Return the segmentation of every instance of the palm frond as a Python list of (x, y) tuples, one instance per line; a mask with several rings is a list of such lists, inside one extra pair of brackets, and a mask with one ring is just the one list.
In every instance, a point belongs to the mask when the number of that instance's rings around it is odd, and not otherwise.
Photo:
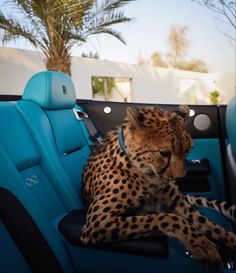
[(107, 34), (112, 36), (116, 38), (124, 44), (126, 44), (126, 41), (125, 40), (120, 33), (120, 32), (114, 30), (110, 28), (106, 28), (106, 29), (94, 31), (95, 32), (91, 33), (91, 35), (100, 34)]
[[(105, 12), (109, 12), (115, 10), (116, 10), (133, 1), (135, 0), (108, 0), (106, 1), (105, 1), (101, 3), (100, 4), (100, 10), (103, 10)], [(98, 1), (97, 3), (99, 4)]]
[[(52, 66), (61, 67), (61, 60), (70, 60), (70, 53), (73, 46), (86, 42), (89, 36), (102, 33), (111, 35), (124, 43), (126, 42), (119, 32), (111, 27), (113, 26), (133, 20), (124, 15), (124, 11), (119, 10), (125, 5), (135, 0), (39, 0), (9, 0), (4, 4), (9, 7), (12, 15), (7, 16), (0, 12), (0, 28), (3, 34), (3, 41), (8, 41), (22, 37), (29, 41), (36, 47), (40, 48), (43, 52), (46, 58), (47, 68)], [(57, 57), (59, 66), (55, 66)], [(68, 69), (68, 64), (64, 66)]]
[(115, 37), (122, 42), (125, 43), (124, 39), (123, 38), (119, 32), (114, 30), (112, 32), (110, 26), (129, 22), (134, 19), (132, 19), (125, 16), (123, 11), (115, 10), (119, 7), (125, 3), (127, 3), (131, 1), (112, 0), (108, 0), (103, 2), (102, 4), (97, 2), (95, 3), (90, 12), (88, 12), (84, 18), (84, 36), (85, 36), (104, 33), (109, 34)]
[(3, 42), (7, 42), (13, 39), (15, 39), (19, 37), (23, 37), (30, 41), (35, 47), (37, 45), (37, 41), (35, 41), (35, 37), (31, 30), (27, 29), (26, 27), (21, 25), (20, 23), (15, 21), (12, 19), (10, 19), (6, 18), (2, 12), (0, 12), (0, 29), (4, 30), (3, 31), (2, 40)]

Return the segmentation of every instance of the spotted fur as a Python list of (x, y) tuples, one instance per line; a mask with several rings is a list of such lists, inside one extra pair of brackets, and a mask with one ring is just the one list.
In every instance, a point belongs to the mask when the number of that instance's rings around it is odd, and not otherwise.
[[(81, 241), (85, 243), (104, 243), (148, 236), (158, 233), (162, 233), (180, 240), (195, 259), (209, 265), (221, 265), (221, 257), (214, 242), (219, 242), (236, 251), (236, 234), (225, 230), (202, 215), (196, 210), (196, 206), (207, 206), (218, 210), (234, 220), (236, 209), (227, 204), (208, 200), (201, 197), (183, 196), (174, 180), (185, 175), (185, 159), (190, 149), (192, 141), (191, 137), (184, 125), (185, 119), (188, 118), (189, 110), (188, 106), (182, 106), (177, 110), (172, 112), (156, 107), (145, 107), (141, 109), (128, 109), (126, 118), (121, 129), (111, 132), (101, 148), (91, 156), (84, 172), (83, 197), (88, 209), (86, 221), (81, 234)], [(122, 143), (119, 135), (123, 137)]]
[(236, 205), (229, 204), (228, 202), (224, 201), (215, 200), (209, 199), (205, 197), (199, 196), (186, 195), (184, 196), (186, 200), (190, 205), (195, 206), (201, 208), (208, 208), (213, 209), (219, 212), (224, 215), (235, 223), (236, 223)]

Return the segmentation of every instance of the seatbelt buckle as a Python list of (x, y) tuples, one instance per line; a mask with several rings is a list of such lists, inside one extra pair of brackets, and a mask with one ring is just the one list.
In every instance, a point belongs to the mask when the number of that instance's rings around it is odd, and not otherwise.
[(80, 110), (76, 108), (73, 108), (73, 111), (77, 120), (82, 121), (86, 127), (89, 134), (89, 138), (94, 142), (96, 146), (100, 145), (103, 141), (102, 137), (99, 134), (97, 130), (93, 124), (90, 120), (87, 113), (83, 112)]
[(73, 111), (77, 120), (81, 121), (85, 118), (89, 118), (88, 117), (87, 113), (80, 111), (79, 109), (73, 108)]

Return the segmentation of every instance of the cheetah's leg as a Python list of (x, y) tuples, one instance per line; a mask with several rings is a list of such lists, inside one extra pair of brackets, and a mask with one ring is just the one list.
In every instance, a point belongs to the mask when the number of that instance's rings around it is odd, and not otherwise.
[(126, 239), (133, 238), (146, 237), (160, 232), (169, 236), (179, 239), (184, 245), (187, 251), (191, 253), (192, 257), (197, 260), (209, 265), (217, 266), (221, 264), (221, 258), (214, 244), (196, 228), (181, 217), (176, 215), (163, 213), (138, 216), (116, 216), (113, 214), (107, 214), (100, 212), (102, 213), (96, 213), (96, 216), (91, 214), (87, 216), (88, 221), (83, 228), (81, 236), (81, 241), (85, 243), (95, 243), (119, 241)]
[(180, 214), (187, 220), (195, 226), (208, 237), (213, 239), (221, 243), (223, 243), (233, 249), (236, 250), (236, 236), (233, 232), (227, 231), (222, 227), (211, 221), (200, 213), (199, 211), (194, 211), (192, 207), (188, 204), (186, 204), (186, 208), (185, 213), (182, 208), (177, 207), (175, 211), (177, 212), (182, 211)]
[(210, 208), (215, 210), (219, 212), (227, 217), (233, 221), (236, 222), (236, 205), (231, 205), (227, 202), (224, 201), (212, 200), (205, 197), (196, 196), (188, 195), (184, 195), (185, 198), (190, 205), (195, 205), (193, 206), (201, 207)]
[(192, 223), (209, 238), (212, 238), (219, 242), (223, 244), (221, 248), (221, 254), (223, 258), (223, 260), (228, 261), (232, 264), (236, 265), (236, 235), (233, 233), (225, 230), (225, 229), (209, 220), (209, 219), (203, 216), (197, 211), (192, 211), (192, 208), (188, 203), (189, 207), (186, 211), (190, 212), (185, 214), (186, 219)]
[(209, 220), (209, 219), (200, 214), (200, 212), (194, 209), (187, 201), (179, 190), (176, 184), (171, 183), (171, 185), (166, 185), (170, 187), (168, 187), (168, 191), (166, 191), (164, 186), (161, 196), (162, 196), (162, 202), (172, 209), (172, 211), (181, 216), (196, 227), (203, 233), (208, 237), (213, 239), (228, 246), (236, 251), (236, 235), (232, 232), (226, 231), (225, 229)]

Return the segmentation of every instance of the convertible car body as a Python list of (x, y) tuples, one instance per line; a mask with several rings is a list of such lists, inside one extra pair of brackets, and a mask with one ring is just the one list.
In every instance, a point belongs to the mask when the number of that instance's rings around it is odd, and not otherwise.
[[(206, 267), (192, 259), (180, 242), (162, 235), (156, 237), (95, 246), (84, 246), (79, 239), (80, 231), (85, 219), (86, 212), (81, 196), (81, 185), (83, 169), (94, 146), (110, 130), (120, 125), (124, 118), (127, 107), (139, 107), (146, 104), (108, 102), (76, 99), (73, 84), (70, 78), (62, 73), (52, 72), (42, 72), (33, 76), (26, 85), (22, 97), (0, 96), (0, 254), (0, 272), (5, 273), (63, 273), (85, 272), (89, 273), (123, 273), (134, 272), (138, 273), (175, 272), (231, 272), (235, 270), (230, 259), (225, 258), (225, 265), (219, 268)], [(187, 126), (194, 140), (193, 145), (186, 161), (188, 175), (178, 181), (181, 191), (214, 199), (236, 202), (236, 113), (234, 96), (228, 106), (210, 106), (190, 105), (191, 117), (187, 122)], [(205, 215), (228, 230), (235, 231), (234, 224), (218, 213), (210, 209), (200, 210)], [(177, 105), (161, 105), (161, 107), (173, 110)]]

